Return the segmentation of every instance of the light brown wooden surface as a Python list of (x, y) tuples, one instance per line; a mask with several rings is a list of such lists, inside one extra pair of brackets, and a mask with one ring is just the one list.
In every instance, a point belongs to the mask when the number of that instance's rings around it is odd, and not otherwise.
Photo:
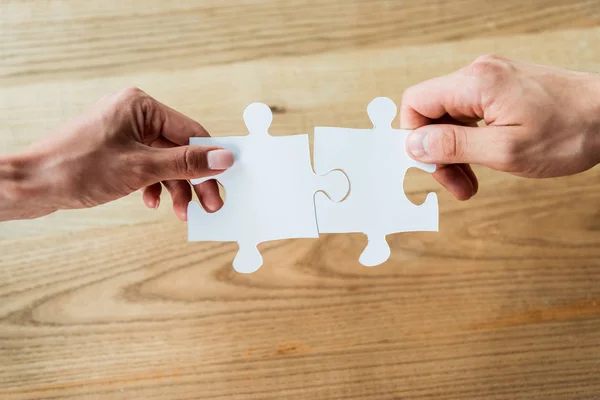
[[(143, 208), (139, 193), (96, 209), (58, 213), (38, 220), (0, 223), (0, 399), (8, 399), (468, 399), (600, 399), (600, 169), (565, 179), (530, 181), (478, 168), (482, 188), (476, 198), (463, 204), (452, 199), (426, 173), (410, 172), (405, 186), (411, 199), (421, 203), (429, 190), (439, 193), (441, 232), (391, 235), (392, 259), (384, 265), (369, 270), (356, 262), (366, 240), (363, 235), (323, 235), (319, 240), (288, 240), (260, 245), (266, 265), (250, 277), (234, 273), (230, 265), (237, 245), (186, 243), (186, 226), (176, 221), (165, 198), (158, 212)], [(261, 100), (278, 108), (271, 131), (283, 134), (311, 132), (315, 125), (369, 127), (365, 106), (374, 96), (388, 96), (399, 102), (403, 89), (424, 79), (451, 72), (485, 53), (580, 70), (600, 71), (600, 0), (479, 1), (475, 0), (375, 1), (179, 1), (105, 0), (101, 2), (0, 0), (0, 152), (17, 152), (109, 92), (134, 85), (197, 120), (216, 135), (246, 132), (240, 115), (248, 103)]]

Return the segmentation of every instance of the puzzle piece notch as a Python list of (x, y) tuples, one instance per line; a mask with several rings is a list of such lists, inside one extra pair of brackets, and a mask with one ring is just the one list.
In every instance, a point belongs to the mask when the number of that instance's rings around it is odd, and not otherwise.
[(315, 203), (315, 193), (324, 189), (332, 200), (345, 198), (350, 184), (345, 174), (337, 170), (328, 171), (321, 176), (315, 174), (311, 166), (308, 135), (271, 136), (268, 131), (272, 121), (272, 112), (266, 104), (253, 103), (244, 110), (244, 120), (249, 131), (248, 136), (190, 138), (190, 144), (222, 147), (234, 152), (235, 164), (220, 175), (191, 180), (194, 185), (216, 177), (225, 188), (228, 196), (222, 209), (212, 214), (206, 213), (195, 201), (188, 204), (188, 241), (236, 241), (240, 249), (234, 260), (234, 269), (239, 272), (250, 273), (259, 269), (263, 261), (256, 245), (266, 241), (294, 238), (318, 238)]
[[(370, 230), (365, 232), (368, 242), (365, 248), (359, 258), (359, 262), (363, 265), (369, 267), (377, 266), (387, 261), (392, 253), (386, 238), (388, 234), (382, 230)], [(432, 212), (435, 208), (436, 213), (434, 218), (429, 222), (423, 225), (425, 228), (417, 229), (407, 229), (402, 232), (433, 231), (437, 231), (439, 223), (437, 212), (437, 206), (438, 202), (436, 193), (429, 193), (426, 198), (423, 204), (415, 207), (425, 207), (424, 210), (429, 208)]]
[(409, 157), (405, 146), (409, 131), (392, 129), (391, 124), (397, 113), (397, 107), (391, 99), (379, 97), (368, 104), (367, 112), (375, 128), (366, 130), (362, 129), (330, 128), (315, 127), (315, 168), (317, 172), (328, 170), (334, 167), (342, 169), (350, 181), (350, 193), (342, 203), (325, 202), (323, 195), (316, 196), (317, 220), (320, 233), (334, 233), (361, 232), (367, 235), (369, 241), (359, 259), (363, 265), (372, 266), (385, 262), (390, 257), (390, 248), (385, 238), (387, 234), (411, 231), (438, 231), (438, 214), (437, 197), (434, 193), (430, 193), (423, 204), (417, 206), (408, 200), (403, 189), (404, 176), (409, 168), (415, 167), (431, 173), (435, 171), (436, 166), (418, 162)]
[(321, 175), (315, 175), (316, 177), (315, 183), (316, 183), (314, 196), (321, 193), (327, 197), (331, 202), (339, 202), (345, 199), (350, 190), (350, 183), (347, 176), (342, 170), (335, 169)]

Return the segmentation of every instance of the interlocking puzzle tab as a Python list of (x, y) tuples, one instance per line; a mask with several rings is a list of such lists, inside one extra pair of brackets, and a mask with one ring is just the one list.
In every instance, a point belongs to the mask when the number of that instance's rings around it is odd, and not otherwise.
[(344, 201), (337, 203), (329, 202), (325, 196), (317, 194), (315, 200), (319, 233), (331, 233), (364, 232), (368, 238), (368, 244), (359, 259), (360, 263), (367, 266), (374, 266), (386, 261), (390, 255), (390, 248), (385, 238), (388, 234), (413, 231), (438, 231), (438, 201), (435, 193), (429, 193), (423, 205), (416, 205), (409, 201), (403, 190), (403, 181), (408, 168), (415, 167), (431, 173), (435, 171), (436, 166), (417, 162), (408, 156), (405, 145), (409, 131), (393, 129), (391, 125), (397, 113), (397, 107), (391, 99), (380, 97), (375, 99), (368, 105), (367, 112), (373, 124), (373, 130), (321, 127), (316, 127), (314, 133), (314, 163), (316, 173), (338, 169), (343, 170), (350, 182), (350, 192)]
[(243, 116), (250, 135), (244, 136), (217, 138), (190, 138), (190, 145), (217, 146), (233, 151), (235, 161), (234, 166), (217, 176), (193, 180), (191, 184), (198, 184), (209, 179), (217, 179), (225, 188), (227, 197), (222, 209), (214, 213), (206, 213), (197, 202), (191, 201), (188, 206), (188, 241), (236, 241), (240, 248), (233, 262), (234, 270), (243, 273), (255, 272), (262, 264), (262, 257), (257, 248), (258, 244), (267, 241), (294, 238), (318, 238), (314, 200), (315, 192), (322, 190), (328, 194), (324, 201), (339, 201), (347, 194), (349, 185), (346, 177), (341, 171), (325, 171), (322, 176), (315, 175), (311, 167), (308, 134), (277, 137), (271, 136), (268, 131), (272, 121), (272, 112), (266, 104), (253, 103), (245, 109)]

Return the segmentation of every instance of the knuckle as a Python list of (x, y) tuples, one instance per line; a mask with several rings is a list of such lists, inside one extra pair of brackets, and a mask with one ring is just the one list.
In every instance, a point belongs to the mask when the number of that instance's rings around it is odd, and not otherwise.
[(474, 60), (468, 68), (470, 74), (484, 81), (494, 83), (499, 83), (507, 79), (513, 70), (512, 64), (507, 60), (498, 56), (489, 54), (491, 55), (487, 55), (481, 56)]
[(146, 94), (140, 89), (136, 87), (132, 87), (121, 90), (117, 93), (116, 98), (116, 102), (118, 107), (132, 113), (134, 113), (138, 111), (145, 112), (151, 111), (154, 107), (154, 103), (152, 98)]
[(133, 101), (138, 98), (142, 97), (146, 95), (140, 88), (136, 87), (128, 87), (124, 89), (123, 89), (118, 92), (117, 97), (122, 100), (129, 101)]
[(506, 59), (497, 55), (492, 53), (488, 53), (477, 57), (474, 61), (475, 62), (488, 62), (501, 61), (505, 61)]
[(205, 171), (207, 168), (207, 161), (205, 152), (195, 151), (189, 147), (186, 147), (183, 151), (183, 155), (179, 159), (179, 171), (184, 174), (189, 176), (193, 176)]
[(459, 160), (463, 157), (466, 144), (465, 141), (466, 136), (462, 127), (458, 126), (450, 126), (442, 130), (438, 141), (439, 145), (438, 151), (446, 158), (452, 160)]
[(130, 120), (136, 138), (143, 143), (150, 142), (158, 137), (162, 133), (165, 117), (163, 110), (159, 107), (157, 102), (150, 96), (137, 87), (130, 87), (120, 91), (116, 97), (116, 106), (117, 112), (122, 113), (126, 119)]
[(186, 188), (186, 184), (185, 184), (181, 181), (164, 181), (163, 184), (167, 189), (171, 195), (176, 196), (180, 194), (185, 192)]
[(156, 135), (152, 135), (152, 138), (162, 133), (162, 129), (164, 117), (160, 109), (152, 97), (146, 96), (136, 97), (133, 109), (135, 110), (139, 127), (144, 134), (156, 133)]
[(140, 110), (144, 112), (151, 111), (154, 107), (154, 103), (153, 99), (138, 88), (129, 88), (123, 90), (120, 94), (120, 98), (123, 103), (133, 110)]
[(141, 89), (134, 87), (128, 87), (117, 92), (111, 96), (112, 102), (116, 109), (120, 111), (130, 112), (133, 108), (134, 105), (138, 104), (139, 100), (147, 96)]

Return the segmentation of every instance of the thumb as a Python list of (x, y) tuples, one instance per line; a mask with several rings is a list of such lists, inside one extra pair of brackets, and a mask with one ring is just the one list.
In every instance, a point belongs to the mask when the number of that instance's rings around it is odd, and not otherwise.
[(179, 146), (171, 148), (151, 148), (147, 160), (147, 164), (153, 173), (153, 177), (156, 181), (173, 180), (187, 180), (215, 175), (219, 174), (233, 165), (234, 161), (234, 156), (231, 151), (223, 149), (199, 146)]
[(433, 164), (457, 164), (461, 163), (485, 165), (494, 168), (500, 168), (509, 155), (509, 140), (512, 135), (506, 135), (511, 127), (496, 126), (474, 127), (444, 124), (430, 125), (419, 128), (409, 134), (406, 145), (408, 154), (417, 161)]

